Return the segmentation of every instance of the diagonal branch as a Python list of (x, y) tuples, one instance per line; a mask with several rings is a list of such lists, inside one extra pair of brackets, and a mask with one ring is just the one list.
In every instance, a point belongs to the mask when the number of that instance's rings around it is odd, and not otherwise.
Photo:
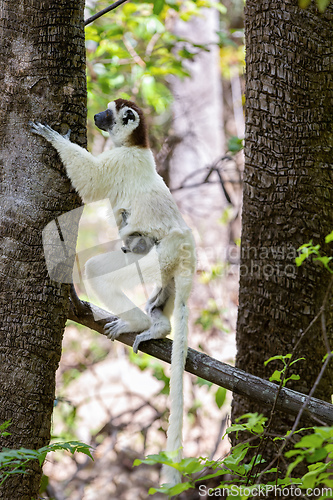
[[(307, 395), (285, 388), (281, 389), (278, 397), (275, 401), (279, 388), (276, 384), (247, 373), (215, 359), (205, 354), (189, 348), (187, 358), (185, 370), (195, 375), (266, 406), (271, 407), (275, 404), (276, 409), (288, 414), (297, 415), (307, 398)], [(104, 326), (108, 319), (95, 320), (93, 310), (97, 317), (106, 317), (108, 313), (94, 305), (80, 301), (79, 308), (74, 296), (75, 305), (73, 305), (73, 298), (70, 302), (70, 308), (68, 318), (97, 332), (105, 335)], [(139, 350), (168, 363), (171, 362), (172, 341), (168, 339), (161, 340), (151, 340), (140, 344)], [(305, 414), (322, 421), (327, 425), (333, 425), (333, 405), (324, 401), (310, 397)], [(135, 332), (120, 335), (118, 340), (131, 347), (136, 336)]]
[(113, 10), (119, 6), (127, 1), (128, 0), (118, 0), (109, 6), (95, 14), (86, 20), (85, 19), (84, 25), (86, 26), (91, 23), (98, 18), (109, 12)]

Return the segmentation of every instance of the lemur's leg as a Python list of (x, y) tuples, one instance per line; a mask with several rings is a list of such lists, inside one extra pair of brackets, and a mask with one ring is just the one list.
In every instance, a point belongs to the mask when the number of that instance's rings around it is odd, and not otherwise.
[(133, 351), (137, 352), (140, 343), (147, 340), (164, 338), (171, 332), (170, 316), (171, 316), (174, 304), (174, 284), (173, 282), (162, 288), (156, 289), (151, 296), (148, 301), (145, 308), (152, 320), (153, 324), (149, 329), (137, 335), (133, 347)]
[[(148, 254), (143, 257), (140, 255), (132, 253), (125, 254), (121, 251), (117, 251), (95, 256), (86, 263), (86, 269), (87, 287), (92, 289), (104, 304), (109, 311), (118, 316), (118, 318), (111, 322), (106, 324), (105, 329), (112, 340), (113, 340), (123, 333), (130, 332), (141, 332), (150, 328), (152, 322), (151, 318), (133, 303), (125, 294), (122, 290), (133, 288), (138, 285), (142, 284), (141, 279), (146, 284), (158, 281), (158, 261)], [(137, 265), (139, 265), (139, 274)]]

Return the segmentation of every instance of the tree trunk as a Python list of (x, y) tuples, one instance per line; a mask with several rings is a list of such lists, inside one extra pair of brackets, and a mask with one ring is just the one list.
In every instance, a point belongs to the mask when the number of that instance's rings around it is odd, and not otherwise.
[[(237, 331), (237, 352), (236, 366), (257, 376), (268, 379), (275, 369), (282, 369), (282, 363), (270, 363), (265, 367), (263, 362), (273, 355), (290, 353), (299, 337), (319, 310), (323, 302), (330, 278), (329, 272), (309, 261), (297, 269), (294, 261), (299, 246), (312, 240), (323, 245), (324, 238), (332, 229), (333, 216), (332, 133), (333, 68), (332, 49), (332, 5), (321, 15), (313, 3), (307, 11), (298, 8), (296, 0), (271, 1), (263, 0), (248, 0), (246, 6), (246, 124), (244, 194), (241, 256), (239, 309)], [(317, 321), (301, 344), (296, 357), (307, 359), (294, 364), (291, 371), (300, 374), (300, 380), (288, 383), (288, 387), (304, 393), (309, 392), (322, 366), (322, 357), (326, 354), (321, 323)], [(250, 404), (242, 396), (233, 395), (233, 419), (249, 411), (265, 413), (264, 408), (257, 404)], [(314, 396), (330, 402), (332, 392), (332, 368), (331, 364)], [(294, 417), (278, 414), (274, 418), (272, 432), (282, 434), (292, 427)], [(326, 330), (332, 341), (333, 308), (331, 295), (326, 314)], [(265, 459), (269, 462), (275, 453), (274, 447), (267, 446)]]
[[(59, 215), (80, 205), (80, 200), (73, 190), (57, 155), (49, 144), (31, 133), (28, 124), (29, 120), (45, 121), (64, 134), (71, 127), (73, 140), (85, 145), (86, 99), (83, 0), (60, 0), (41, 2), (30, 0), (0, 0), (0, 55), (1, 59), (0, 94), (0, 142), (1, 146), (0, 167), (0, 227), (1, 249), (0, 286), (1, 319), (0, 330), (0, 423), (11, 419), (10, 437), (0, 438), (0, 447), (18, 448), (22, 446), (33, 449), (46, 445), (50, 438), (50, 428), (55, 392), (55, 373), (60, 359), (62, 337), (68, 310), (68, 285), (51, 281), (48, 276), (43, 252), (42, 229)], [(31, 473), (22, 476), (14, 475), (0, 487), (0, 498), (8, 500), (29, 500), (38, 496), (41, 469), (35, 462), (31, 467)]]
[[(173, 125), (174, 133), (180, 140), (172, 155), (170, 164), (171, 182), (171, 189), (176, 188), (182, 183), (185, 177), (193, 175), (200, 169), (212, 165), (220, 159), (225, 152), (223, 122), (223, 99), (221, 78), (219, 66), (219, 48), (216, 44), (218, 38), (216, 34), (219, 28), (219, 12), (213, 8), (206, 8), (201, 10), (201, 16), (195, 16), (189, 21), (178, 20), (174, 28), (175, 34), (181, 38), (188, 39), (198, 44), (206, 44), (210, 47), (208, 52), (203, 51), (195, 57), (194, 61), (184, 63), (190, 75), (182, 80), (176, 77), (170, 79), (171, 89), (174, 97), (173, 112), (174, 116)], [(185, 214), (190, 214), (192, 222), (196, 227), (207, 245), (216, 243), (216, 235), (212, 227), (207, 227), (207, 217), (218, 219), (227, 203), (225, 199), (221, 194), (221, 185), (202, 185), (194, 189), (175, 191), (173, 195), (181, 207)], [(192, 182), (198, 182), (201, 177), (194, 177)]]

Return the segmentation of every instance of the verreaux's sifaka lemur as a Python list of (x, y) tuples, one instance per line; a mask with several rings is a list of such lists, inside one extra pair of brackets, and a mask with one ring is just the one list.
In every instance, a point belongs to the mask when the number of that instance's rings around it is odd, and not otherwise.
[[(163, 338), (171, 332), (170, 317), (173, 311), (174, 325), (174, 336), (172, 352), (170, 389), (171, 403), (169, 425), (167, 436), (167, 451), (181, 450), (182, 441), (183, 403), (183, 374), (187, 351), (188, 317), (187, 302), (191, 291), (195, 265), (195, 246), (191, 231), (184, 221), (163, 179), (157, 174), (154, 159), (148, 144), (148, 137), (143, 112), (134, 102), (118, 99), (109, 103), (107, 110), (95, 115), (95, 123), (97, 127), (109, 133), (116, 147), (95, 157), (83, 148), (69, 141), (69, 133), (64, 137), (45, 124), (31, 123), (32, 132), (46, 138), (58, 152), (73, 185), (85, 203), (109, 198), (119, 230), (119, 234), (125, 245), (120, 252), (116, 252), (98, 255), (87, 261), (85, 272), (90, 285), (109, 311), (118, 316), (105, 326), (108, 336), (113, 340), (124, 332), (138, 332), (133, 348), (136, 353), (141, 341)], [(146, 305), (146, 314), (131, 302), (121, 289), (132, 284), (133, 277), (129, 267), (119, 265), (122, 255), (134, 262), (138, 255), (144, 254), (145, 258), (140, 260), (142, 271), (151, 281), (156, 283), (156, 269), (148, 258), (153, 249), (157, 252), (161, 286), (156, 287)], [(167, 467), (164, 471), (166, 482), (174, 484), (181, 480), (177, 469)], [(182, 457), (179, 451), (177, 461)]]

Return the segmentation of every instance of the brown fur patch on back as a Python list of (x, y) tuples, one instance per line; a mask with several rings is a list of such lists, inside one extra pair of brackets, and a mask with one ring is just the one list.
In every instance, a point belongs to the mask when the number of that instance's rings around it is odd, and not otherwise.
[(114, 101), (117, 111), (126, 106), (132, 109), (137, 112), (140, 118), (140, 122), (138, 126), (132, 133), (130, 138), (132, 146), (136, 146), (145, 148), (149, 148), (148, 134), (145, 119), (143, 112), (134, 102), (127, 100), (119, 98)]

